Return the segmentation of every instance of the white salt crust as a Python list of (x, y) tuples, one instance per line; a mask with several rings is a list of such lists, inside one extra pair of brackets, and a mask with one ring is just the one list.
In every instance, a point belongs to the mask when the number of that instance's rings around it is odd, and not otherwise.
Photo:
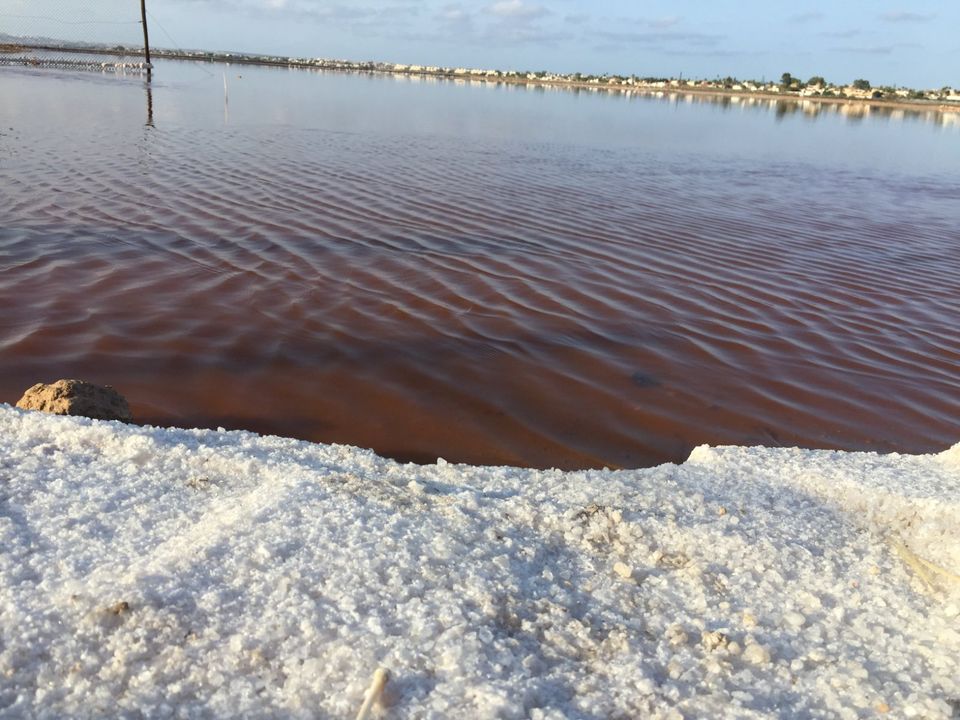
[(364, 450), (235, 432), (154, 429), (0, 408), (0, 717), (353, 718), (377, 668), (389, 669), (389, 679), (370, 717), (408, 718), (957, 717), (960, 709), (960, 445), (937, 455), (915, 456), (731, 447), (698, 447), (686, 463), (641, 470), (567, 472), (452, 465), (404, 466)]

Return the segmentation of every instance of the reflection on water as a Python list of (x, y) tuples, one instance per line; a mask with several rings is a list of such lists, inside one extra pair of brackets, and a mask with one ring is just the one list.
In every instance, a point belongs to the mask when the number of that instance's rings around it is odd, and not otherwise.
[[(801, 115), (805, 118), (838, 117), (854, 121), (870, 118), (884, 120), (929, 122), (941, 126), (960, 127), (960, 107), (946, 109), (940, 104), (899, 104), (883, 101), (860, 102), (836, 98), (780, 97), (743, 92), (739, 93), (640, 88), (617, 86), (553, 84), (536, 81), (507, 81), (500, 79), (464, 78), (400, 73), (388, 74), (357, 71), (333, 71), (319, 68), (236, 65), (199, 61), (187, 62), (160, 59), (161, 76), (197, 75), (199, 71), (209, 77), (220, 77), (224, 67), (224, 101), (226, 105), (227, 76), (234, 70), (249, 70), (248, 77), (260, 74), (365, 76), (398, 84), (465, 87), (512, 92), (582, 96), (602, 96), (617, 100), (646, 102), (656, 100), (671, 104), (701, 105), (716, 107), (726, 111), (736, 109), (769, 112), (779, 119), (793, 115)], [(94, 54), (70, 53), (68, 59), (78, 67), (86, 63), (92, 67), (104, 64), (116, 66), (102, 72), (106, 75), (131, 73), (134, 77), (141, 73), (137, 68), (126, 68), (119, 58)], [(63, 56), (47, 51), (31, 50), (28, 58), (13, 58), (17, 64), (46, 63), (55, 70)]]
[[(742, 95), (713, 95), (705, 93), (658, 92), (636, 93), (637, 98), (652, 97), (669, 103), (682, 103), (690, 105), (703, 104), (718, 106), (724, 110), (745, 109), (772, 112), (777, 119), (799, 114), (806, 118), (813, 119), (824, 117), (838, 116), (851, 121), (858, 121), (868, 118), (898, 121), (908, 120), (926, 122), (944, 126), (960, 126), (960, 111), (945, 111), (935, 108), (930, 108), (809, 99), (805, 98), (777, 98)], [(630, 96), (629, 90), (625, 95)]]
[(153, 102), (152, 82), (148, 79), (144, 84), (146, 99), (146, 115), (147, 117), (145, 125), (149, 127), (154, 127)]
[[(805, 117), (813, 119), (823, 116), (838, 116), (855, 121), (870, 118), (900, 121), (906, 120), (923, 121), (945, 126), (960, 126), (960, 108), (945, 110), (938, 105), (925, 106), (876, 102), (861, 102), (827, 98), (773, 97), (747, 93), (742, 94), (680, 91), (555, 84), (462, 78), (399, 73), (390, 77), (395, 81), (416, 84), (450, 84), (461, 87), (508, 89), (544, 94), (549, 92), (577, 95), (601, 95), (627, 100), (659, 100), (670, 103), (699, 104), (717, 106), (725, 110), (737, 108), (771, 112), (778, 118), (800, 113)], [(292, 68), (288, 71), (322, 74), (330, 74), (328, 70), (308, 68)]]
[[(670, 103), (698, 104), (716, 106), (724, 110), (742, 109), (772, 112), (777, 119), (796, 114), (812, 119), (824, 116), (838, 116), (853, 121), (858, 121), (868, 118), (899, 121), (909, 120), (933, 123), (944, 126), (960, 126), (960, 107), (955, 110), (942, 110), (937, 107), (924, 107), (836, 100), (818, 100), (807, 98), (781, 98), (752, 95), (714, 94), (707, 92), (676, 92), (653, 90), (611, 90), (561, 86), (519, 85), (524, 89), (542, 92), (551, 91), (576, 94), (585, 93), (606, 93), (629, 100), (643, 100), (654, 99)], [(454, 83), (490, 84), (474, 81), (454, 80)], [(437, 81), (437, 79), (414, 78), (419, 81)]]
[(233, 427), (368, 446), (395, 457), (570, 467), (647, 464), (682, 459), (697, 443), (752, 443), (930, 451), (957, 441), (960, 412), (960, 227), (958, 142), (930, 123), (847, 123), (837, 110), (805, 123), (804, 110), (737, 113), (701, 97), (628, 98), (263, 69), (229, 67), (230, 125), (224, 121), (224, 78), (166, 62), (144, 88), (140, 80), (27, 71), (0, 72), (0, 172), (3, 176), (0, 291), (0, 399), (11, 403), (32, 383), (69, 375), (118, 386), (144, 422)]

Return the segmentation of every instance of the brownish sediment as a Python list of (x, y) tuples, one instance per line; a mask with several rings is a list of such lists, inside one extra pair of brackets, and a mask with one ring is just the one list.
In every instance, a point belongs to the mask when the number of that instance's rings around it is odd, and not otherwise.
[(96, 419), (132, 422), (132, 416), (126, 399), (111, 386), (100, 386), (74, 379), (61, 379), (49, 384), (38, 383), (27, 389), (15, 406), (21, 409), (32, 410), (53, 414), (79, 416)]

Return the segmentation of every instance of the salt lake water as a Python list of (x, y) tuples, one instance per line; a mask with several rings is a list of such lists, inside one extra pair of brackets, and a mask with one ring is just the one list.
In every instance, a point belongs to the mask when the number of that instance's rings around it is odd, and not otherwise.
[(755, 444), (915, 452), (942, 451), (960, 438), (960, 115), (668, 95), (656, 97), (381, 76), (160, 61), (150, 87), (138, 76), (0, 67), (0, 401), (12, 403), (33, 383), (71, 376), (115, 386), (129, 398), (138, 421), (152, 424), (234, 428), (363, 446), (400, 459), (564, 467), (641, 466), (684, 459), (696, 444)]

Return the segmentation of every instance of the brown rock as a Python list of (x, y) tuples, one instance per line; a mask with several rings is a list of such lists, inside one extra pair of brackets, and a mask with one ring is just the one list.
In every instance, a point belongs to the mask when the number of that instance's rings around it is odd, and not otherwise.
[(62, 415), (82, 416), (95, 419), (112, 420), (119, 420), (123, 422), (132, 422), (132, 416), (126, 399), (110, 386), (99, 386), (73, 379), (62, 379), (50, 384), (39, 383), (27, 390), (16, 406), (22, 409), (39, 411)]

